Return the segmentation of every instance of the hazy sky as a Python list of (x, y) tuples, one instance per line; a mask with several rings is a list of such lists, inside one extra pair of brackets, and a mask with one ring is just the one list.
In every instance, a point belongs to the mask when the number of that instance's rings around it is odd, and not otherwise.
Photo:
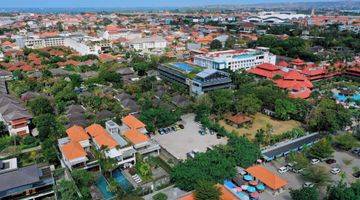
[(250, 3), (289, 2), (305, 2), (316, 1), (314, 0), (0, 0), (0, 7), (4, 8), (8, 7), (9, 8), (39, 8), (48, 7), (55, 8), (62, 7), (60, 8), (71, 7), (71, 8), (78, 7), (104, 7), (109, 8), (116, 7), (114, 8), (125, 7), (125, 8), (132, 7), (164, 7), (193, 6), (197, 6), (215, 4), (239, 4)]

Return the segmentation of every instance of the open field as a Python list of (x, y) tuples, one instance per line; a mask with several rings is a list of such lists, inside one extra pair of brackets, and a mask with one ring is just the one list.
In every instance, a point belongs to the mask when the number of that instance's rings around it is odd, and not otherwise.
[(267, 124), (270, 124), (272, 127), (272, 134), (280, 134), (284, 132), (292, 130), (294, 128), (300, 127), (301, 123), (297, 121), (293, 120), (283, 121), (272, 119), (268, 116), (260, 113), (258, 113), (251, 117), (253, 117), (253, 123), (248, 127), (237, 128), (230, 125), (226, 124), (224, 120), (219, 121), (219, 124), (224, 127), (227, 131), (234, 131), (238, 133), (238, 135), (244, 135), (248, 137), (249, 139), (253, 139), (257, 130), (263, 128), (261, 129), (265, 129)]

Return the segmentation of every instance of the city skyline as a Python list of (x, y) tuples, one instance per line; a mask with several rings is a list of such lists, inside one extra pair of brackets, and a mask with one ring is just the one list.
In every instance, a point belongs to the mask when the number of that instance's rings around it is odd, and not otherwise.
[(126, 0), (122, 1), (114, 0), (79, 0), (77, 1), (71, 0), (55, 1), (37, 0), (14, 0), (12, 1), (2, 2), (1, 8), (88, 8), (92, 7), (111, 8), (129, 8), (152, 7), (182, 7), (195, 6), (218, 5), (245, 4), (267, 3), (271, 3), (308, 2), (314, 2), (325, 1), (323, 0), (292, 0), (288, 1), (284, 0), (272, 0), (271, 2), (264, 0), (255, 0), (251, 1), (241, 0), (196, 0), (198, 1), (186, 0), (181, 1), (173, 0), (130, 0), (132, 1)]

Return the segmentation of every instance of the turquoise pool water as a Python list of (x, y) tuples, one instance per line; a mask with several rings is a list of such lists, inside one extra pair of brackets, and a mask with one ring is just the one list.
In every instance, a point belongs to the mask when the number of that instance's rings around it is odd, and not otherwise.
[(107, 200), (112, 199), (114, 196), (115, 195), (108, 190), (108, 185), (104, 177), (102, 176), (100, 176), (96, 182), (96, 186), (98, 187), (101, 192), (104, 199)]
[(192, 66), (186, 63), (178, 62), (171, 64), (176, 68), (183, 71), (188, 72), (192, 72), (194, 69)]
[(127, 191), (130, 191), (134, 189), (131, 183), (127, 180), (123, 174), (120, 169), (117, 169), (113, 171), (112, 174), (113, 177), (116, 181), (121, 187), (122, 188)]
[(337, 100), (343, 102), (344, 102), (349, 98), (354, 101), (359, 101), (360, 99), (360, 93), (356, 94), (352, 95), (354, 96), (348, 97), (342, 94), (336, 94), (334, 95)]

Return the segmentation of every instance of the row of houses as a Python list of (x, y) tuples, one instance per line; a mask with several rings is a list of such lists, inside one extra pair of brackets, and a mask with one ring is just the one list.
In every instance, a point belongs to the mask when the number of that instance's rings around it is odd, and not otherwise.
[(153, 155), (158, 155), (160, 152), (160, 146), (147, 135), (146, 125), (132, 115), (128, 115), (122, 119), (122, 124), (121, 126), (110, 120), (105, 123), (105, 128), (98, 124), (93, 124), (85, 128), (78, 125), (74, 125), (66, 130), (67, 137), (58, 140), (58, 145), (62, 155), (62, 164), (70, 169), (79, 168), (89, 169), (97, 166), (95, 151), (99, 151), (103, 152), (106, 158), (114, 159), (117, 163), (117, 166), (121, 168), (128, 168), (133, 166), (136, 162), (136, 158), (135, 154), (138, 153), (144, 156)]

